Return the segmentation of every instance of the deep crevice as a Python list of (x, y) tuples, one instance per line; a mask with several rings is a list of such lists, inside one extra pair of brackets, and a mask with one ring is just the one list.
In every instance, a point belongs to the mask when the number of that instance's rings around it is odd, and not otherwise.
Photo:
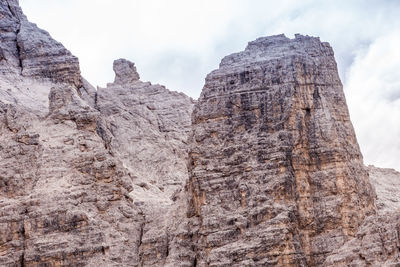
[[(20, 233), (22, 237), (22, 254), (20, 258), (20, 265), (21, 267), (25, 267), (26, 266), (25, 261), (25, 256), (26, 242), (26, 238), (25, 221), (25, 217), (22, 222), (22, 227), (20, 231)], [(28, 212), (28, 209), (26, 208), (25, 207), (24, 216), (27, 216)]]
[(23, 252), (20, 259), (20, 265), (21, 267), (25, 267), (24, 252)]
[(139, 266), (143, 266), (142, 252), (141, 249), (144, 232), (144, 228), (146, 223), (146, 217), (142, 211), (138, 214), (142, 216), (143, 220), (143, 221), (140, 226), (140, 230), (138, 243), (137, 248), (137, 254), (139, 257)]
[(165, 256), (166, 254), (165, 258), (168, 258), (169, 254), (169, 244), (170, 246), (168, 236), (167, 238), (166, 252)]
[(18, 41), (18, 36), (20, 32), (21, 25), (20, 23), (16, 32), (16, 43), (17, 55), (19, 63), (19, 67), (21, 71), (21, 76), (23, 73), (23, 61), (21, 57), (21, 49), (20, 45)]
[(16, 14), (14, 12), (11, 8), (10, 4), (9, 4), (7, 0), (7, 6), (9, 10), (12, 15), (13, 16), (17, 18)]
[(100, 111), (100, 108), (98, 106), (98, 93), (96, 90), (94, 98), (94, 108), (99, 111)]
[(21, 22), (17, 15), (15, 13), (12, 9), (10, 5), (7, 0), (7, 6), (12, 16), (16, 18), (18, 21), (18, 27), (15, 33), (16, 34), (16, 38), (15, 38), (17, 54), (18, 59), (19, 63), (19, 67), (21, 70), (21, 74), (22, 76), (23, 68), (23, 64), (21, 56), (21, 47), (19, 44), (18, 40), (18, 36), (20, 32), (21, 26)]

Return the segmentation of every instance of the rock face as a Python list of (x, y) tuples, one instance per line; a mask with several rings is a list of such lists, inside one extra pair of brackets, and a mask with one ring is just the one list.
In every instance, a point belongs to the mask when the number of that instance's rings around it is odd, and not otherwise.
[(347, 242), (340, 248), (332, 252), (326, 260), (323, 266), (391, 266), (400, 266), (400, 254), (399, 250), (400, 244), (400, 212), (398, 212), (387, 213), (376, 216), (368, 217), (359, 229), (359, 230), (355, 237)]
[(293, 40), (280, 35), (250, 41), (245, 51), (224, 57), (219, 68), (208, 75), (202, 93), (193, 113), (193, 133), (190, 152), (190, 187), (193, 194), (191, 215), (198, 217), (200, 224), (194, 238), (197, 254), (197, 264), (216, 266), (257, 266), (274, 265), (313, 266), (322, 264), (328, 254), (356, 234), (359, 226), (367, 215), (375, 214), (374, 196), (349, 117), (346, 103), (331, 47), (315, 38), (298, 35)]
[(370, 179), (372, 184), (375, 188), (377, 195), (377, 207), (380, 213), (389, 212), (394, 211), (400, 209), (400, 173), (393, 169), (389, 169), (379, 168), (370, 165), (368, 168)]
[(144, 266), (163, 266), (167, 264), (174, 266), (181, 264), (181, 260), (175, 262), (175, 253), (182, 253), (174, 250), (174, 242), (178, 225), (185, 215), (186, 205), (186, 199), (179, 199), (179, 194), (188, 179), (187, 162), (188, 155), (187, 146), (188, 137), (191, 129), (191, 117), (193, 102), (190, 98), (181, 93), (171, 92), (163, 86), (140, 81), (139, 76), (133, 63), (123, 59), (114, 61), (115, 83), (108, 84), (106, 88), (98, 88), (96, 99), (96, 109), (100, 111), (105, 121), (105, 127), (107, 144), (115, 157), (121, 160), (123, 164), (134, 175), (132, 197), (136, 205), (143, 215), (143, 226), (140, 250), (140, 264)]
[(16, 1), (9, 0), (0, 2), (1, 21), (0, 26), (1, 77), (0, 82), (0, 266), (111, 266), (128, 265), (133, 262), (139, 262), (139, 249), (141, 228), (143, 221), (129, 194), (132, 189), (132, 175), (117, 158), (112, 156), (100, 134), (102, 122), (99, 112), (88, 105), (79, 95), (80, 90), (90, 92), (91, 88), (82, 87), (82, 79), (79, 72), (78, 60), (59, 43), (53, 40), (48, 34), (27, 21)]
[(115, 73), (115, 79), (114, 84), (117, 84), (123, 86), (130, 86), (130, 84), (134, 83), (140, 79), (140, 77), (138, 73), (137, 72), (135, 65), (131, 62), (125, 59), (117, 59), (119, 60), (115, 60), (113, 65), (113, 69)]
[(400, 212), (399, 208), (400, 194), (400, 173), (392, 169), (383, 169), (372, 166), (368, 166), (371, 182), (375, 188), (377, 193), (377, 199), (378, 215), (369, 217), (363, 222), (354, 238), (345, 243), (342, 247), (332, 252), (323, 265), (326, 266), (400, 266)]
[(170, 91), (163, 86), (141, 81), (134, 63), (124, 59), (114, 61), (115, 80), (104, 88), (94, 88), (80, 75), (78, 59), (45, 32), (26, 20), (16, 0), (3, 0), (0, 6), (0, 266), (352, 266), (400, 264), (399, 173), (393, 170), (364, 166), (351, 123), (331, 46), (316, 38), (298, 35), (293, 40), (281, 35), (261, 38), (249, 43), (244, 51), (224, 57), (219, 68), (208, 75), (200, 99), (196, 102), (183, 94)]
[(138, 260), (136, 251), (140, 238), (140, 227), (142, 223), (129, 195), (132, 188), (130, 175), (121, 165), (104, 147), (103, 141), (95, 132), (98, 113), (82, 104), (75, 92), (67, 87), (51, 89), (51, 111), (46, 118), (41, 118), (27, 111), (22, 106), (0, 105), (1, 153), (0, 175), (1, 179), (0, 204), (1, 209), (0, 220), (0, 266), (59, 266), (64, 265), (73, 266), (98, 265), (116, 266)]
[[(48, 34), (27, 21), (16, 1), (9, 0), (0, 2), (1, 15), (0, 48), (1, 55), (0, 68), (2, 74), (0, 78), (0, 266), (139, 266), (147, 250), (140, 247), (153, 237), (147, 229), (158, 212), (168, 214), (173, 202), (169, 197), (178, 198), (172, 194), (187, 176), (185, 159), (187, 154), (186, 149), (180, 150), (189, 129), (192, 100), (180, 94), (172, 93), (160, 86), (147, 86), (149, 90), (142, 95), (130, 96), (130, 87), (112, 100), (119, 100), (121, 105), (117, 111), (110, 112), (107, 107), (113, 105), (102, 98), (107, 93), (97, 95), (97, 91), (80, 76), (78, 60), (59, 43), (53, 40)], [(154, 172), (145, 177), (140, 176), (147, 163), (132, 168), (129, 160), (121, 161), (116, 155), (126, 155), (123, 148), (136, 145), (129, 143), (130, 139), (125, 142), (125, 147), (120, 143), (130, 133), (144, 151), (148, 148), (142, 138), (144, 132), (149, 132), (148, 139), (163, 137), (165, 142), (159, 142), (160, 148), (148, 152), (157, 154), (157, 159), (162, 160), (171, 150), (175, 153), (168, 156), (170, 165), (157, 178), (158, 184), (152, 185)], [(141, 198), (151, 202), (148, 206), (153, 207), (152, 196), (163, 197), (157, 202), (168, 202), (151, 214), (141, 207)], [(169, 249), (168, 244), (174, 242), (172, 237), (159, 245), (164, 251), (159, 251), (159, 266), (164, 264)], [(126, 100), (143, 102), (142, 97), (146, 103), (131, 110), (121, 104)], [(124, 131), (140, 118), (144, 119), (140, 126), (151, 128), (144, 129), (134, 128), (127, 135)], [(167, 240), (167, 228), (154, 227), (153, 232), (159, 231), (163, 241)], [(133, 121), (121, 123), (117, 132), (112, 123), (126, 118)], [(170, 98), (176, 106), (156, 102)], [(147, 187), (156, 193), (147, 195), (139, 190)], [(174, 183), (170, 188), (165, 188), (165, 196), (161, 192), (163, 184)], [(167, 227), (171, 228), (180, 220), (175, 220)], [(146, 93), (154, 97), (147, 100)], [(156, 226), (164, 225), (161, 219)], [(180, 129), (179, 135), (173, 131)], [(179, 170), (174, 173), (174, 165)], [(136, 157), (135, 162), (143, 160)], [(179, 158), (182, 162), (176, 163)]]
[(56, 82), (63, 82), (72, 84), (78, 87), (82, 86), (82, 82), (80, 72), (78, 59), (71, 54), (62, 44), (52, 39), (46, 31), (40, 29), (34, 24), (29, 22), (26, 18), (18, 4), (18, 0), (3, 0), (0, 4), (0, 13), (1, 17), (0, 30), (0, 71), (4, 73), (9, 72), (20, 72), (24, 77), (49, 78)]

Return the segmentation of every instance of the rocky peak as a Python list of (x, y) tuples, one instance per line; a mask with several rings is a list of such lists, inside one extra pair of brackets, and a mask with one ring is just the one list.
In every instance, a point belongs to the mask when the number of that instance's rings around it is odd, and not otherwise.
[(313, 57), (317, 57), (322, 54), (333, 55), (333, 51), (327, 42), (321, 42), (318, 37), (313, 37), (296, 34), (294, 39), (290, 39), (283, 34), (271, 36), (258, 38), (254, 41), (249, 42), (245, 50), (244, 51), (227, 56), (221, 61), (220, 68), (230, 68), (247, 64), (252, 62), (263, 61), (282, 58), (283, 57), (304, 57), (308, 58)]
[(113, 65), (113, 69), (115, 73), (115, 78), (114, 83), (117, 84), (124, 85), (128, 85), (140, 79), (140, 77), (137, 71), (134, 63), (129, 61), (125, 59), (118, 59), (114, 61)]
[(54, 82), (71, 84), (78, 88), (82, 86), (82, 80), (80, 72), (78, 59), (69, 52), (63, 45), (52, 38), (49, 33), (39, 28), (34, 24), (28, 21), (26, 17), (22, 12), (17, 0), (6, 0), (0, 2), (0, 13), (1, 17), (0, 30), (0, 70), (4, 73), (11, 73), (37, 79), (48, 79)]
[(288, 266), (313, 266), (323, 264), (327, 254), (337, 248), (354, 235), (365, 217), (375, 213), (375, 196), (370, 184), (347, 109), (345, 98), (331, 47), (317, 38), (298, 35), (293, 40), (280, 35), (258, 39), (250, 43), (244, 51), (224, 57), (219, 68), (208, 75), (200, 98), (193, 112), (192, 127), (193, 135), (190, 150), (190, 182), (192, 194), (192, 216), (200, 218), (199, 228), (195, 236), (198, 265), (229, 266), (234, 262), (237, 266), (273, 265)]

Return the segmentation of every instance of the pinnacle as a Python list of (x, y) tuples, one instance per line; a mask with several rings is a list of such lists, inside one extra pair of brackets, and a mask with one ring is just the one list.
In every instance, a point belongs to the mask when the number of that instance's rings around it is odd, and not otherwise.
[(125, 84), (129, 84), (133, 82), (137, 81), (141, 78), (140, 77), (137, 71), (134, 63), (128, 60), (124, 59), (121, 58), (114, 61), (113, 65), (113, 69), (115, 73), (115, 78), (114, 83), (122, 85)]

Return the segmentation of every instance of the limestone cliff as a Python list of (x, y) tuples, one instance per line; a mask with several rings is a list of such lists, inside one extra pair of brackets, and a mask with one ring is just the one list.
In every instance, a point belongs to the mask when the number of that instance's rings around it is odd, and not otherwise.
[[(1, 61), (0, 97), (0, 266), (140, 266), (147, 251), (142, 248), (155, 234), (151, 235), (148, 229), (159, 213), (167, 215), (177, 189), (184, 181), (187, 175), (185, 159), (187, 154), (183, 145), (189, 129), (192, 100), (181, 94), (170, 92), (164, 88), (143, 83), (135, 93), (131, 87), (112, 89), (108, 92), (97, 91), (81, 77), (77, 58), (44, 31), (27, 21), (16, 0), (9, 0), (0, 2), (1, 21), (0, 42)], [(163, 242), (167, 237), (167, 229), (160, 229), (164, 222), (160, 220), (152, 230), (160, 235)], [(155, 175), (160, 169), (152, 163), (156, 160), (167, 160), (163, 171)], [(160, 250), (160, 265), (166, 261), (165, 253)], [(121, 73), (126, 81), (127, 74), (117, 70), (117, 79)], [(168, 247), (160, 242), (162, 249), (168, 252)], [(145, 203), (149, 206), (148, 210), (142, 207)], [(137, 122), (137, 128), (129, 123)], [(128, 139), (122, 145), (123, 137)], [(106, 98), (108, 93), (114, 98)], [(138, 149), (133, 151), (125, 148)]]
[(365, 167), (350, 120), (342, 87), (331, 47), (317, 38), (298, 35), (292, 40), (282, 35), (261, 38), (249, 43), (244, 51), (225, 57), (218, 68), (208, 75), (199, 100), (195, 101), (181, 93), (170, 91), (163, 86), (142, 81), (134, 63), (124, 59), (114, 61), (115, 80), (104, 88), (94, 88), (80, 74), (78, 59), (47, 33), (27, 20), (16, 0), (2, 0), (0, 7), (0, 266), (351, 266), (400, 264), (399, 243), (400, 174), (393, 170)]
[(392, 169), (383, 169), (372, 166), (368, 166), (371, 182), (375, 188), (377, 193), (377, 199), (378, 215), (368, 217), (363, 223), (354, 237), (337, 250), (333, 251), (325, 261), (324, 266), (400, 266), (400, 207), (399, 203), (400, 199), (400, 173)]
[(110, 151), (105, 148), (103, 139), (97, 132), (101, 123), (100, 113), (88, 105), (79, 95), (79, 90), (83, 90), (83, 81), (80, 75), (78, 60), (59, 43), (53, 40), (49, 34), (27, 21), (15, 0), (0, 1), (1, 22), (0, 27), (1, 76), (0, 86), (0, 266), (98, 266), (102, 265), (113, 266), (138, 261), (138, 247), (142, 222), (139, 211), (134, 205), (129, 193), (132, 189), (132, 177), (119, 160), (111, 155)]
[(82, 84), (79, 68), (78, 59), (71, 54), (62, 44), (52, 39), (48, 33), (27, 20), (18, 4), (18, 0), (3, 0), (0, 5), (1, 22), (0, 25), (0, 69), (3, 73), (9, 71), (21, 73), (25, 77), (49, 78), (57, 82), (64, 82), (73, 84), (79, 88)]
[(186, 210), (184, 199), (177, 199), (189, 176), (186, 164), (188, 156), (187, 149), (188, 136), (191, 129), (191, 116), (193, 104), (193, 100), (181, 93), (171, 92), (163, 86), (140, 81), (139, 76), (133, 63), (123, 59), (119, 59), (114, 62), (113, 68), (116, 74), (114, 83), (107, 84), (107, 88), (98, 88), (96, 96), (95, 106), (100, 112), (105, 122), (104, 138), (111, 151), (133, 175), (133, 190), (131, 194), (135, 205), (143, 213), (143, 220), (140, 251), (140, 264), (146, 266), (163, 266), (169, 262), (173, 267), (182, 262), (175, 262), (174, 255), (182, 252), (174, 250), (177, 227), (185, 213), (179, 216), (179, 209)]
[(190, 152), (190, 187), (193, 194), (191, 215), (199, 217), (200, 225), (195, 237), (197, 249), (197, 261), (200, 265), (223, 266), (308, 265), (313, 266), (322, 264), (326, 256), (354, 235), (365, 217), (375, 213), (375, 199), (350, 120), (332, 49), (329, 44), (321, 42), (316, 38), (298, 35), (293, 39), (280, 35), (259, 39), (249, 43), (245, 51), (228, 56), (223, 59), (219, 69), (210, 73), (193, 113), (193, 133)]

